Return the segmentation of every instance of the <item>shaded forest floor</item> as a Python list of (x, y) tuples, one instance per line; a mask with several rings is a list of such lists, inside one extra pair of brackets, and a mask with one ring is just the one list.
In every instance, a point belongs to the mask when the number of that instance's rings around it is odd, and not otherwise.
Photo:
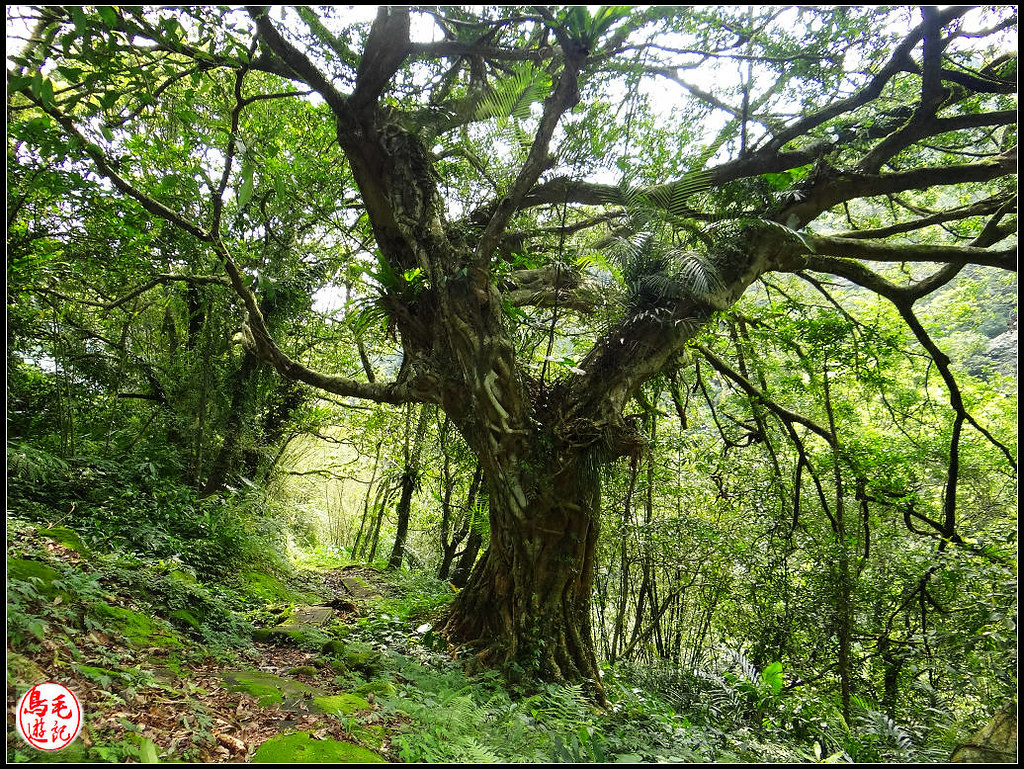
[[(494, 670), (470, 676), (444, 640), (431, 631), (453, 597), (452, 586), (421, 573), (387, 573), (322, 555), (299, 564), (249, 565), (218, 575), (198, 574), (175, 558), (163, 559), (122, 551), (96, 552), (71, 528), (46, 528), (9, 516), (7, 546), (7, 762), (139, 762), (272, 763), (420, 762), (424, 763), (563, 762), (807, 763), (851, 760), (881, 762), (946, 761), (951, 740), (930, 741), (936, 734), (913, 735), (890, 721), (861, 717), (853, 729), (842, 721), (833, 701), (783, 691), (736, 653), (720, 670), (684, 671), (673, 665), (619, 663), (603, 671), (610, 707), (597, 710), (578, 687), (539, 684), (512, 691)], [(34, 683), (62, 682), (83, 704), (84, 730), (72, 745), (54, 754), (30, 748), (16, 731), (16, 702)]]
[[(374, 569), (351, 567), (304, 573), (298, 580), (255, 571), (244, 575), (236, 594), (209, 590), (185, 570), (144, 562), (105, 568), (93, 562), (88, 548), (69, 529), (46, 530), (40, 535), (23, 526), (15, 546), (8, 545), (8, 591), (14, 610), (7, 638), (7, 761), (116, 762), (179, 760), (214, 763), (257, 761), (373, 762), (394, 759), (386, 726), (401, 718), (381, 711), (375, 697), (396, 692), (394, 681), (401, 682), (379, 648), (357, 638), (359, 619), (394, 590)], [(52, 755), (35, 751), (15, 731), (17, 700), (31, 685), (49, 681), (62, 683), (75, 693), (83, 705), (85, 728), (73, 745)], [(237, 613), (226, 607), (235, 597)], [(387, 667), (391, 675), (375, 680)]]

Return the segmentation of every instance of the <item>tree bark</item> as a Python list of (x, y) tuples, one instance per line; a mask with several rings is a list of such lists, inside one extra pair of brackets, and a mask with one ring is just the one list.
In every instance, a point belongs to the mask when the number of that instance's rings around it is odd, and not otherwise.
[(599, 526), (599, 478), (596, 465), (585, 454), (559, 462), (553, 457), (545, 469), (532, 462), (523, 463), (529, 468), (520, 475), (515, 468), (503, 468), (488, 475), (491, 533), (489, 547), (454, 604), (445, 629), (451, 637), (461, 639), (470, 646), (481, 646), (480, 661), (499, 666), (512, 681), (536, 678), (559, 682), (588, 681), (597, 697), (603, 697), (591, 632), (590, 601), (594, 585), (594, 559)]
[(388, 561), (388, 570), (396, 570), (400, 568), (404, 557), (411, 513), (412, 498), (418, 484), (420, 457), (425, 433), (431, 411), (426, 407), (421, 407), (413, 446), (410, 454), (407, 435), (405, 466), (400, 482), (401, 492), (396, 511), (397, 522), (395, 540)]
[[(438, 572), (438, 579), (447, 580), (451, 571), (450, 581), (458, 587), (465, 587), (482, 543), (482, 536), (474, 520), (474, 511), (476, 500), (482, 481), (482, 471), (478, 462), (468, 490), (459, 532), (452, 531), (449, 539), (447, 521), (442, 521), (442, 547), (443, 557)], [(468, 537), (467, 542), (453, 571), (452, 566), (459, 544)], [(446, 492), (444, 504), (446, 517), (450, 517), (450, 488)]]
[(236, 465), (239, 452), (238, 445), (246, 418), (248, 418), (244, 403), (252, 377), (259, 365), (259, 360), (254, 353), (245, 350), (239, 371), (235, 375), (232, 390), (232, 395), (227, 423), (225, 427), (225, 437), (201, 492), (203, 496), (210, 496), (220, 491), (224, 486), (232, 470)]

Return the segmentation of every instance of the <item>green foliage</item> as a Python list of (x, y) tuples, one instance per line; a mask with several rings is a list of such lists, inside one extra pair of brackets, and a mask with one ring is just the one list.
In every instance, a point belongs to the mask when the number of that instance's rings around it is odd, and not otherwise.
[(616, 23), (628, 18), (630, 8), (626, 6), (601, 6), (592, 13), (586, 6), (574, 6), (560, 12), (557, 28), (562, 28), (570, 39), (589, 51)]
[[(973, 173), (1004, 166), (1017, 137), (1013, 8), (844, 7), (708, 6), (413, 9), (436, 35), (427, 43), (414, 23), (410, 55), (387, 72), (358, 141), (348, 143), (329, 102), (297, 95), (328, 83), (343, 94), (372, 79), (377, 53), (364, 49), (372, 25), (326, 8), (282, 9), (285, 28), (323, 77), (301, 86), (253, 35), (250, 15), (235, 7), (71, 7), (14, 10), (40, 23), (25, 51), (11, 53), (8, 83), (8, 392), (9, 644), (30, 653), (61, 637), (74, 649), (91, 632), (220, 648), (245, 646), (250, 632), (242, 612), (297, 598), (285, 556), (306, 548), (305, 565), (323, 570), (386, 552), (397, 490), (409, 455), (397, 408), (312, 400), (233, 340), (245, 318), (209, 241), (153, 212), (216, 231), (279, 345), (294, 360), (353, 381), (438, 383), (451, 422), (426, 431), (406, 563), (383, 600), (365, 611), (335, 660), (349, 684), (374, 674), (395, 690), (380, 698), (407, 729), (392, 741), (402, 759), (432, 761), (934, 761), (1016, 687), (1015, 273), (968, 265), (931, 294), (895, 305), (859, 284), (814, 270), (764, 275), (729, 312), (710, 312), (763, 234), (814, 243), (777, 223), (830, 199), (838, 206), (806, 217), (809, 233), (848, 231), (892, 244), (966, 245), (996, 227), (1012, 233), (1013, 176), (858, 197), (875, 149), (898, 149), (878, 169), (886, 184), (970, 163)], [(521, 441), (529, 454), (546, 418), (573, 413), (575, 395), (645, 450), (593, 473), (604, 478), (592, 622), (607, 668), (608, 714), (592, 711), (575, 686), (549, 686), (514, 699), (491, 678), (467, 679), (449, 666), (441, 618), (455, 593), (430, 575), (490, 527), (485, 487), (469, 492), (478, 449)], [(508, 293), (518, 271), (547, 269), (580, 280), (595, 302), (513, 307)], [(914, 37), (900, 56), (922, 63), (865, 92), (864, 73), (882, 73), (906, 33), (931, 14), (949, 15), (939, 62)], [(639, 364), (606, 393), (589, 391), (588, 354), (613, 331)], [(567, 59), (579, 64), (578, 91), (531, 170), (523, 168)], [(491, 254), (476, 254), (477, 240), (525, 169), (535, 175)], [(520, 397), (523, 424), (472, 440), (480, 406)], [(930, 263), (857, 261), (900, 292), (935, 274)], [(937, 117), (964, 128), (930, 134), (921, 73), (938, 72), (946, 96)], [(470, 388), (492, 350), (518, 358), (485, 399)], [(118, 659), (75, 660), (87, 680), (126, 687)], [(152, 742), (98, 748), (103, 760), (152, 759)], [(693, 335), (697, 344), (650, 368), (662, 339)], [(463, 303), (473, 266), (491, 283)], [(300, 493), (281, 478), (308, 475)]]
[(160, 480), (160, 467), (153, 458), (138, 464), (123, 464), (92, 458), (60, 459), (24, 444), (8, 454), (12, 509), (44, 523), (59, 520), (94, 548), (108, 552), (113, 549), (138, 556), (176, 562), (204, 576), (222, 576), (251, 564), (274, 563), (275, 542), (280, 533), (263, 496), (254, 489), (202, 499), (191, 489)]
[(404, 761), (442, 762), (455, 761), (483, 762), (562, 761), (568, 756), (575, 760), (592, 761), (601, 754), (601, 738), (595, 727), (595, 719), (579, 688), (551, 686), (525, 700), (513, 701), (501, 687), (493, 675), (474, 680), (467, 679), (459, 672), (446, 670), (441, 656), (430, 659), (431, 668), (411, 661), (400, 661), (399, 674), (406, 683), (398, 688), (397, 693), (384, 699), (384, 712), (397, 714), (411, 721), (392, 741)]
[(547, 97), (551, 87), (551, 75), (526, 64), (510, 76), (500, 81), (498, 85), (481, 98), (476, 108), (474, 117), (478, 120), (485, 120), (489, 118), (496, 118), (500, 129), (510, 120), (524, 120), (531, 117), (531, 106)]
[(383, 599), (378, 605), (378, 610), (404, 622), (422, 622), (438, 618), (451, 603), (455, 595), (450, 584), (426, 572), (407, 572), (400, 571), (391, 573), (395, 586), (396, 597)]

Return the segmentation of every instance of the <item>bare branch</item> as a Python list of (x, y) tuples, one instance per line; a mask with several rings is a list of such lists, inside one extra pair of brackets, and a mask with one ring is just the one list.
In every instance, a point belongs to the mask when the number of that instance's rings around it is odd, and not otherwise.
[(303, 81), (322, 96), (327, 103), (336, 113), (345, 109), (348, 100), (333, 85), (312, 63), (306, 55), (301, 52), (283, 37), (270, 20), (267, 7), (247, 6), (246, 9), (255, 22), (261, 38), (273, 52), (280, 58), (290, 71), (289, 77)]
[(833, 433), (810, 419), (787, 409), (774, 401), (756, 387), (746, 378), (732, 368), (703, 345), (695, 344), (694, 346), (708, 361), (717, 371), (738, 385), (755, 401), (764, 406), (781, 420), (789, 424), (800, 424), (821, 437), (830, 445), (835, 446), (835, 437)]
[(958, 246), (939, 244), (916, 244), (896, 243), (875, 239), (839, 237), (809, 234), (805, 237), (816, 253), (821, 255), (886, 262), (947, 262), (970, 263), (1016, 271), (1017, 247), (998, 250), (968, 246)]
[(551, 59), (558, 50), (550, 46), (533, 49), (515, 49), (496, 47), (476, 42), (456, 41), (448, 40), (429, 43), (411, 43), (408, 48), (410, 56), (416, 58), (458, 58), (472, 56), (491, 61), (530, 61), (541, 63)]
[(183, 282), (201, 285), (206, 284), (214, 284), (228, 287), (230, 284), (226, 278), (214, 276), (194, 276), (171, 274), (161, 274), (156, 276), (151, 280), (118, 299), (107, 304), (101, 305), (102, 309), (108, 312), (126, 303), (159, 285), (174, 282)]
[(109, 179), (118, 190), (139, 202), (145, 210), (177, 226), (203, 242), (211, 242), (211, 234), (189, 221), (183, 216), (138, 189), (115, 170), (100, 147), (85, 137), (70, 118), (52, 106), (43, 104), (27, 94), (35, 103), (56, 121), (68, 134), (77, 138), (81, 144), (83, 150), (93, 162), (102, 175)]
[[(804, 117), (774, 136), (769, 146), (776, 148), (781, 148), (791, 141), (807, 134), (813, 129), (840, 115), (850, 113), (879, 97), (885, 86), (894, 76), (908, 68), (913, 68), (910, 56), (911, 52), (924, 37), (927, 25), (921, 24), (911, 30), (894, 51), (888, 62), (872, 79), (865, 87), (848, 98), (837, 101), (816, 113)], [(941, 10), (937, 17), (938, 24), (943, 25), (964, 14), (967, 9), (959, 7)]]
[[(709, 169), (709, 182), (714, 185), (721, 185), (731, 181), (767, 173), (776, 173), (809, 164), (831, 151), (834, 147), (826, 142), (817, 142), (801, 150), (783, 152), (766, 148), (751, 153), (743, 157)], [(618, 186), (572, 180), (565, 177), (559, 177), (536, 187), (523, 197), (521, 208), (567, 202), (587, 205), (602, 205), (613, 204), (621, 199), (621, 190)], [(658, 200), (658, 190), (672, 188), (676, 181), (637, 190), (637, 194), (651, 200)]]
[(352, 108), (359, 110), (375, 103), (408, 54), (410, 43), (409, 39), (410, 17), (408, 8), (381, 6), (369, 33), (358, 68), (356, 86), (351, 98)]
[(821, 178), (803, 199), (788, 206), (778, 215), (789, 227), (798, 228), (812, 221), (823, 212), (841, 203), (858, 198), (895, 194), (909, 190), (957, 184), (987, 182), (1016, 173), (1016, 149), (976, 163), (918, 168), (906, 172), (880, 175), (837, 172), (833, 170)]
[(490, 258), (514, 213), (519, 209), (522, 202), (548, 164), (548, 150), (552, 136), (563, 113), (573, 107), (579, 99), (578, 78), (582, 59), (567, 54), (563, 69), (551, 93), (545, 101), (543, 113), (526, 161), (520, 171), (510, 191), (495, 207), (475, 250), (475, 259), (481, 264)]
[(833, 237), (858, 239), (869, 238), (883, 238), (924, 228), (933, 225), (975, 217), (993, 214), (1000, 210), (1007, 202), (1006, 197), (992, 197), (985, 200), (979, 201), (970, 205), (939, 212), (914, 220), (885, 227), (857, 230), (852, 230), (834, 233)]

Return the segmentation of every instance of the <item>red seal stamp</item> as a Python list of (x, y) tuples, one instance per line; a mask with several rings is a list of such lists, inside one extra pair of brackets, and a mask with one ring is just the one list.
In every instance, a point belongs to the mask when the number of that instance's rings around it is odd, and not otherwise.
[(34, 685), (19, 700), (17, 712), (17, 728), (22, 737), (31, 745), (40, 750), (55, 751), (66, 747), (77, 737), (82, 725), (82, 708), (77, 698), (67, 687), (53, 682)]

